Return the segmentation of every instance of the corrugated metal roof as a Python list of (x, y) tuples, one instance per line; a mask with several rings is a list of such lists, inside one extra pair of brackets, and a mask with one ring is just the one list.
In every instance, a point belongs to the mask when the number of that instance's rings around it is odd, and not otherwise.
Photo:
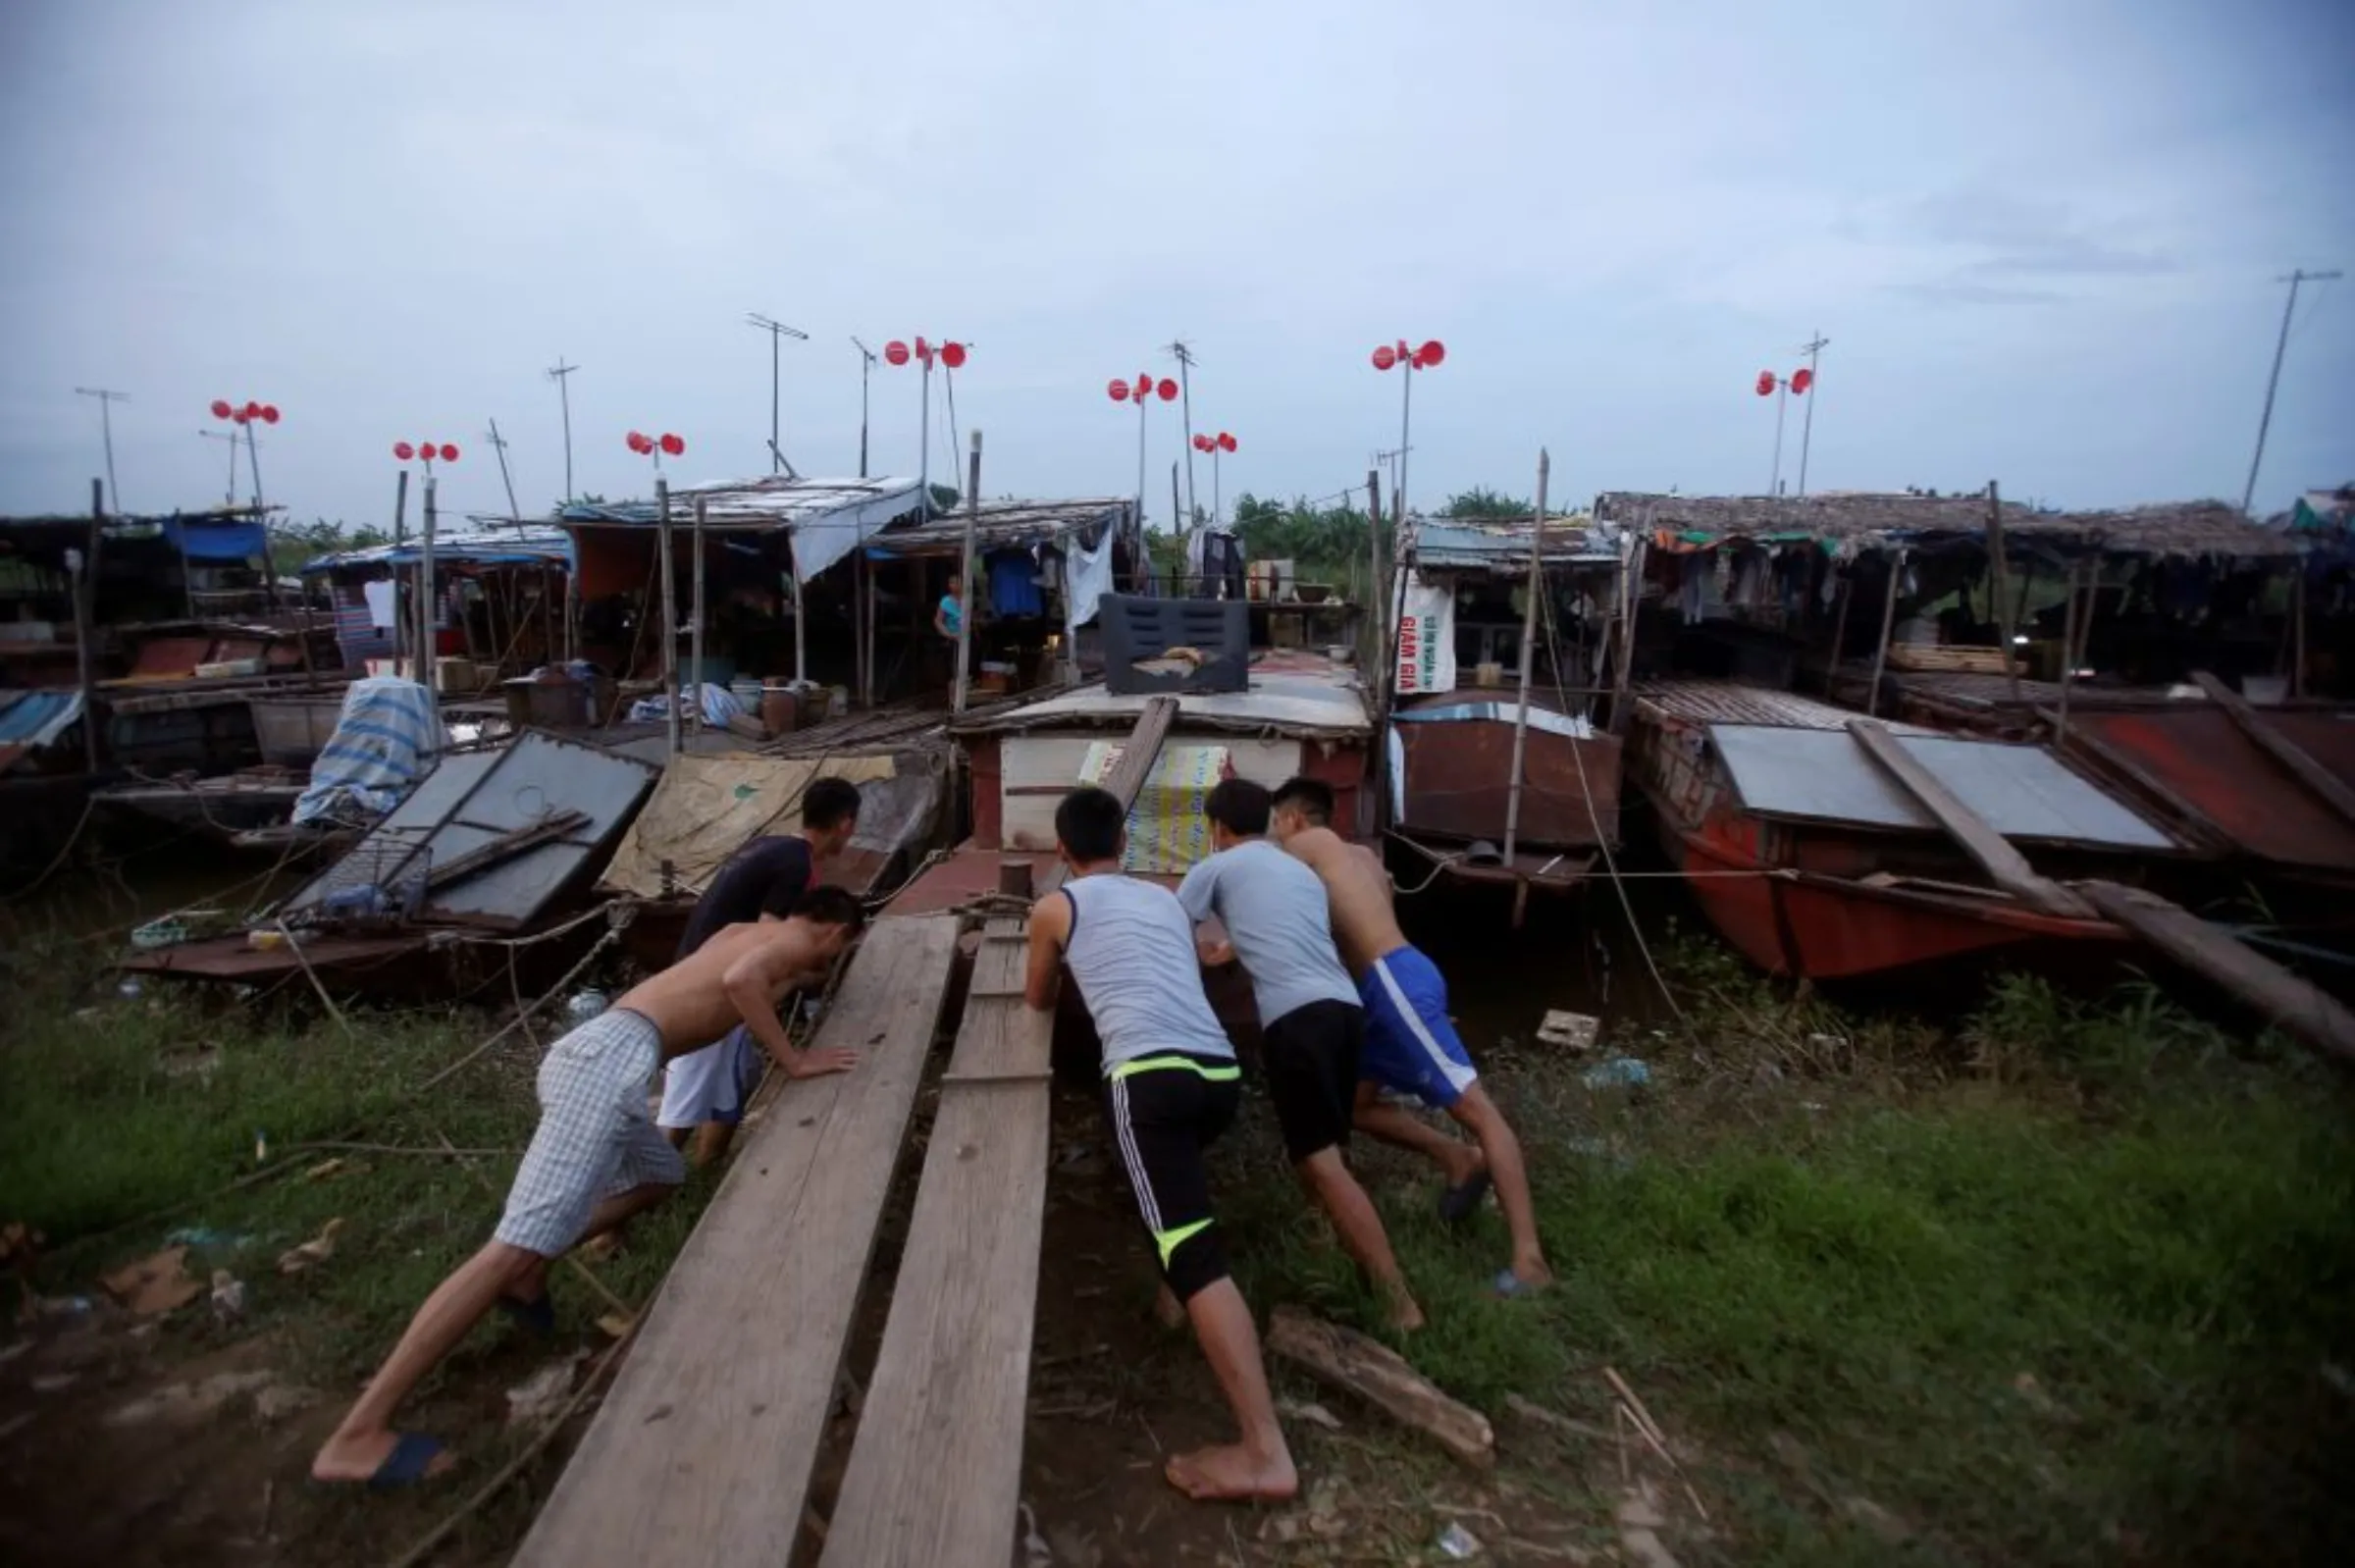
[[(2043, 748), (1954, 737), (1900, 735), (1900, 744), (1970, 810), (2007, 837), (2122, 850), (2165, 851), (2176, 847), (2166, 834), (2069, 769)], [(1759, 814), (1879, 828), (1937, 831), (1937, 821), (1845, 731), (1713, 723), (1708, 733), (1746, 809)]]
[[(437, 565), (537, 564), (569, 567), (572, 559), (572, 538), (561, 529), (540, 526), (502, 531), (445, 536), (438, 534), (433, 545)], [(413, 539), (397, 545), (388, 544), (317, 556), (301, 565), (304, 575), (353, 568), (416, 566), (421, 556), (421, 543)]]
[[(1856, 712), (1793, 693), (1724, 681), (1693, 680), (1647, 680), (1634, 683), (1633, 694), (1640, 709), (1659, 716), (1694, 722), (1722, 722), (1841, 731)], [(1934, 733), (1918, 726), (1893, 724), (1888, 727), (1901, 733), (1927, 734)]]
[[(1425, 519), (1418, 523), (1411, 552), (1415, 563), (1423, 568), (1459, 570), (1528, 568), (1531, 519), (1467, 520)], [(1595, 536), (1586, 517), (1549, 517), (1544, 532), (1544, 560), (1549, 564), (1617, 565), (1619, 553)]]
[[(690, 521), (697, 498), (704, 500), (706, 530), (766, 531), (798, 525), (850, 512), (868, 512), (869, 534), (918, 505), (919, 480), (911, 478), (832, 479), (769, 476), (757, 479), (674, 488), (669, 492), (674, 526)], [(619, 502), (570, 502), (559, 509), (556, 520), (565, 525), (646, 525), (659, 522), (657, 500), (650, 498)]]
[[(985, 502), (972, 510), (976, 551), (1053, 544), (1077, 531), (1083, 549), (1093, 549), (1105, 529), (1123, 522), (1134, 506), (1128, 497), (1049, 501), (1012, 500)], [(903, 558), (960, 554), (968, 516), (960, 509), (919, 524), (896, 523), (866, 543), (870, 557)]]

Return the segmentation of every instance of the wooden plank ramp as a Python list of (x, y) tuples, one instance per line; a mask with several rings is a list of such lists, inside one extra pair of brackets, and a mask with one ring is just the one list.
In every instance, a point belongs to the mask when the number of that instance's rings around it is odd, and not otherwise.
[[(963, 1019), (941, 1093), (888, 1318), (819, 1568), (1004, 1568), (1015, 1545), (1049, 1150), (1051, 1016), (1023, 1004), (1027, 920), (1004, 917), (985, 924)], [(1175, 698), (1149, 702), (1104, 787), (1131, 807), (1179, 709)], [(1063, 879), (1059, 862), (1037, 881), (1042, 896)]]
[(1940, 824), (1941, 828), (1980, 865), (1997, 887), (2033, 909), (2058, 917), (2091, 919), (2095, 913), (2081, 898), (2036, 872), (2027, 861), (2002, 834), (1961, 801), (1884, 726), (1872, 718), (1849, 718), (1845, 726), (1858, 745)]
[(2168, 957), (2249, 1004), (2269, 1019), (2344, 1065), (2355, 1066), (2355, 1015), (2329, 994), (2272, 961), (2226, 932), (2156, 894), (2105, 881), (2085, 881), (2075, 886), (2101, 913)]
[(772, 1568), (789, 1560), (882, 1212), (955, 962), (957, 922), (931, 916), (880, 918), (859, 946), (812, 1045), (857, 1049), (861, 1061), (852, 1072), (787, 1084), (739, 1144), (726, 1176), (659, 1289), (612, 1388), (512, 1562), (519, 1568), (589, 1568), (690, 1560), (702, 1568)]

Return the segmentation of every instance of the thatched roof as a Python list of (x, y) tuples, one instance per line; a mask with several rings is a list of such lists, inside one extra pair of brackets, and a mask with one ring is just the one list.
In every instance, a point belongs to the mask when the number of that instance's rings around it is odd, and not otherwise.
[[(1690, 548), (1707, 549), (1731, 541), (1812, 541), (1865, 549), (1906, 543), (1929, 548), (1985, 541), (1988, 504), (1983, 497), (1926, 497), (1904, 494), (1834, 493), (1804, 497), (1696, 497), (1605, 492), (1596, 502), (1595, 518), (1611, 526), (1669, 536)], [(2236, 508), (2220, 501), (2197, 501), (2103, 511), (2047, 513), (2007, 501), (2002, 524), (2010, 539), (2060, 552), (2267, 558), (2291, 557), (2301, 552), (2297, 543), (2249, 519)]]

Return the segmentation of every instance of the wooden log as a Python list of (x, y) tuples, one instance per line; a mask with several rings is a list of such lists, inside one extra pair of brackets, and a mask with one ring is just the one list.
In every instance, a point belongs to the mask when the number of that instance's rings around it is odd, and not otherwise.
[(723, 1182), (653, 1302), (627, 1363), (517, 1555), (516, 1568), (582, 1568), (691, 1561), (701, 1568), (768, 1567), (790, 1559), (882, 1211), (956, 953), (954, 920), (918, 916), (881, 918), (860, 947), (813, 1044), (858, 1049), (861, 1059), (852, 1072), (792, 1084), (746, 1135)]
[(2333, 998), (2215, 926), (2155, 894), (2104, 881), (2086, 881), (2075, 885), (2093, 907), (2174, 961), (2253, 1006), (2275, 1023), (2344, 1064), (2355, 1064), (2355, 1016)]
[(2092, 910), (2064, 887), (2038, 874), (2011, 843), (1952, 793), (1879, 722), (1866, 718), (1850, 718), (1845, 727), (1869, 756), (1906, 789), (2001, 889), (2033, 908), (2060, 917), (2092, 918)]
[(2298, 782), (2343, 816), (2355, 821), (2355, 791), (2296, 744), (2264, 721), (2248, 702), (2207, 671), (2194, 671), (2191, 678), (2209, 699), (2219, 705), (2250, 740), (2294, 776)]
[(1287, 1306), (1273, 1313), (1265, 1344), (1270, 1353), (1300, 1365), (1324, 1384), (1354, 1395), (1425, 1435), (1457, 1461), (1475, 1469), (1492, 1468), (1495, 1461), (1493, 1431), (1486, 1417), (1448, 1396), (1417, 1372), (1400, 1356), (1373, 1339)]

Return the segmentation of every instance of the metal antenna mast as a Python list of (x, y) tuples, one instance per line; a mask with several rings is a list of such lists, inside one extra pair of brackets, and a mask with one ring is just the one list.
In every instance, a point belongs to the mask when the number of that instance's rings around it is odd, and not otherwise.
[(770, 335), (772, 349), (772, 392), (771, 428), (768, 444), (772, 458), (772, 473), (782, 472), (796, 478), (792, 467), (783, 457), (780, 442), (780, 344), (783, 337), (789, 336), (797, 340), (808, 341), (808, 334), (758, 312), (747, 312), (746, 323)]
[(115, 476), (115, 464), (111, 439), (111, 403), (118, 401), (129, 401), (128, 394), (107, 389), (75, 388), (76, 394), (90, 396), (98, 400), (102, 416), (102, 432), (108, 480), (109, 511), (118, 515), (121, 511), (120, 497)]
[(510, 506), (510, 519), (519, 525), (521, 521), (506, 455), (507, 442), (499, 435), (495, 418), (490, 421), (488, 441), (495, 448)]
[(1190, 345), (1180, 338), (1166, 347), (1179, 362), (1184, 430), (1186, 438), (1185, 448), (1186, 503), (1188, 515), (1181, 533), (1192, 531), (1198, 512), (1194, 480), (1192, 431), (1190, 420), (1190, 389), (1188, 373), (1194, 361)]
[(2259, 474), (2300, 286), (2306, 282), (2337, 281), (2342, 275), (2338, 270), (2312, 273), (2296, 270), (2285, 278), (2276, 278), (2277, 283), (2287, 282), (2289, 289), (2267, 391), (2255, 451), (2242, 501), (2242, 512), (2249, 513)]
[(1806, 389), (1806, 404), (1803, 424), (1803, 443), (1802, 461), (1799, 476), (1799, 497), (1806, 496), (1808, 458), (1811, 440), (1812, 409), (1820, 398), (1820, 377), (1817, 368), (1817, 359), (1821, 349), (1829, 345), (1829, 340), (1816, 328), (1810, 340), (1799, 349), (1808, 355), (1808, 384)]
[(863, 479), (868, 477), (868, 386), (871, 369), (878, 359), (876, 353), (868, 349), (855, 334), (851, 339), (862, 357), (862, 414), (859, 475)]
[(575, 497), (572, 457), (572, 444), (569, 418), (568, 376), (581, 367), (564, 363), (559, 355), (558, 365), (549, 369), (547, 375), (558, 385), (562, 408), (565, 473), (565, 486), (564, 500), (569, 501)]

